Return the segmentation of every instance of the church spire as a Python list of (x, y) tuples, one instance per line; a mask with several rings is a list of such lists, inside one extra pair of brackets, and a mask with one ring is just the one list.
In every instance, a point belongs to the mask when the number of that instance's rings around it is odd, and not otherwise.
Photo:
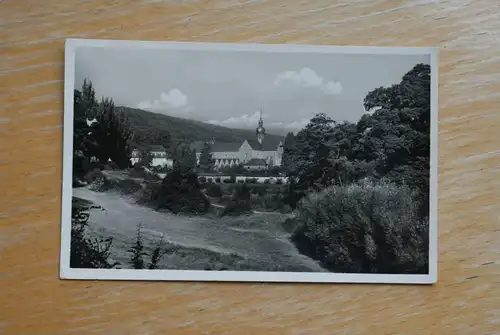
[(258, 127), (256, 128), (256, 132), (257, 140), (259, 144), (260, 147), (262, 147), (262, 144), (264, 140), (265, 134), (265, 129), (263, 126), (262, 109), (260, 109), (260, 118), (258, 122)]

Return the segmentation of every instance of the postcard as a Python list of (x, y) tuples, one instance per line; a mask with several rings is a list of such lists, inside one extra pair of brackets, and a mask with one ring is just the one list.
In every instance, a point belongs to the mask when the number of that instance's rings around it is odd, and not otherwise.
[(61, 279), (346, 283), (434, 284), (437, 280), (437, 53), (434, 47), (382, 47), (131, 41), (68, 39), (65, 52), (64, 151), (60, 275)]

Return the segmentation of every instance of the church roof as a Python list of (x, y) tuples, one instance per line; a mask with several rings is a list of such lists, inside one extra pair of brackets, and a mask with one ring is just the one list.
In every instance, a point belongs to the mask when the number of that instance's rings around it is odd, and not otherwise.
[(211, 144), (211, 151), (214, 152), (237, 152), (240, 148), (243, 143), (244, 142), (233, 142), (229, 143), (217, 142), (213, 143), (215, 144)]
[[(237, 152), (240, 148), (243, 143), (244, 142), (215, 142), (214, 144), (210, 144), (211, 150), (211, 152)], [(198, 142), (193, 142), (190, 146), (191, 150), (195, 148), (196, 152), (201, 152), (204, 146), (205, 141), (196, 141)]]
[(267, 166), (267, 164), (265, 160), (264, 159), (254, 158), (252, 159), (251, 159), (246, 163), (243, 165), (252, 166)]
[[(269, 151), (273, 151), (277, 150), (279, 144), (284, 142), (284, 137), (283, 139), (274, 136), (265, 138), (261, 147), (256, 139), (247, 141), (251, 147), (255, 150)], [(210, 144), (211, 148), (211, 152), (237, 152), (243, 144), (243, 140), (242, 142), (215, 142), (214, 144)], [(195, 149), (197, 153), (201, 152), (204, 146), (205, 141), (195, 141), (190, 146), (191, 150)]]
[(248, 141), (249, 145), (255, 150), (269, 151), (273, 151), (277, 150), (278, 146), (281, 143), (279, 142), (283, 143), (283, 140), (279, 138), (273, 137), (265, 137), (261, 148), (257, 140), (252, 140)]

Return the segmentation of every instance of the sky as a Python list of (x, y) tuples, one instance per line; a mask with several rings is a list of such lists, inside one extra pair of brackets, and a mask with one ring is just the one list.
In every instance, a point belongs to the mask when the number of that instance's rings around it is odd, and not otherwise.
[(365, 112), (362, 103), (366, 94), (375, 88), (399, 83), (403, 75), (419, 63), (429, 64), (430, 56), (412, 55), (395, 55), (291, 53), (272, 53), (268, 52), (169, 50), (110, 47), (78, 47), (76, 51), (75, 68), (75, 88), (80, 89), (85, 78), (92, 80), (98, 99), (105, 97), (112, 98), (116, 104), (233, 128), (255, 129), (262, 110), (264, 126), (269, 132), (279, 133), (296, 132), (305, 126), (316, 113), (324, 113), (334, 120), (356, 122)]

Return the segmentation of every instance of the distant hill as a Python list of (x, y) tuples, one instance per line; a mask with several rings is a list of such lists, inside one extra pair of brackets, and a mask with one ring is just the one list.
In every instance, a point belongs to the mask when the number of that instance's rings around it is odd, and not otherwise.
[[(198, 141), (204, 141), (211, 140), (214, 136), (217, 142), (222, 142), (226, 143), (235, 142), (241, 142), (245, 140), (252, 141), (256, 139), (255, 131), (251, 130), (229, 128), (213, 125), (198, 121), (169, 116), (162, 114), (150, 112), (139, 109), (124, 107), (116, 107), (116, 111), (126, 116), (134, 132), (134, 141), (133, 145), (140, 147), (153, 144), (160, 144), (162, 136), (169, 133), (172, 138), (173, 142), (192, 143)], [(284, 140), (284, 136), (269, 134), (266, 136), (275, 141)]]

